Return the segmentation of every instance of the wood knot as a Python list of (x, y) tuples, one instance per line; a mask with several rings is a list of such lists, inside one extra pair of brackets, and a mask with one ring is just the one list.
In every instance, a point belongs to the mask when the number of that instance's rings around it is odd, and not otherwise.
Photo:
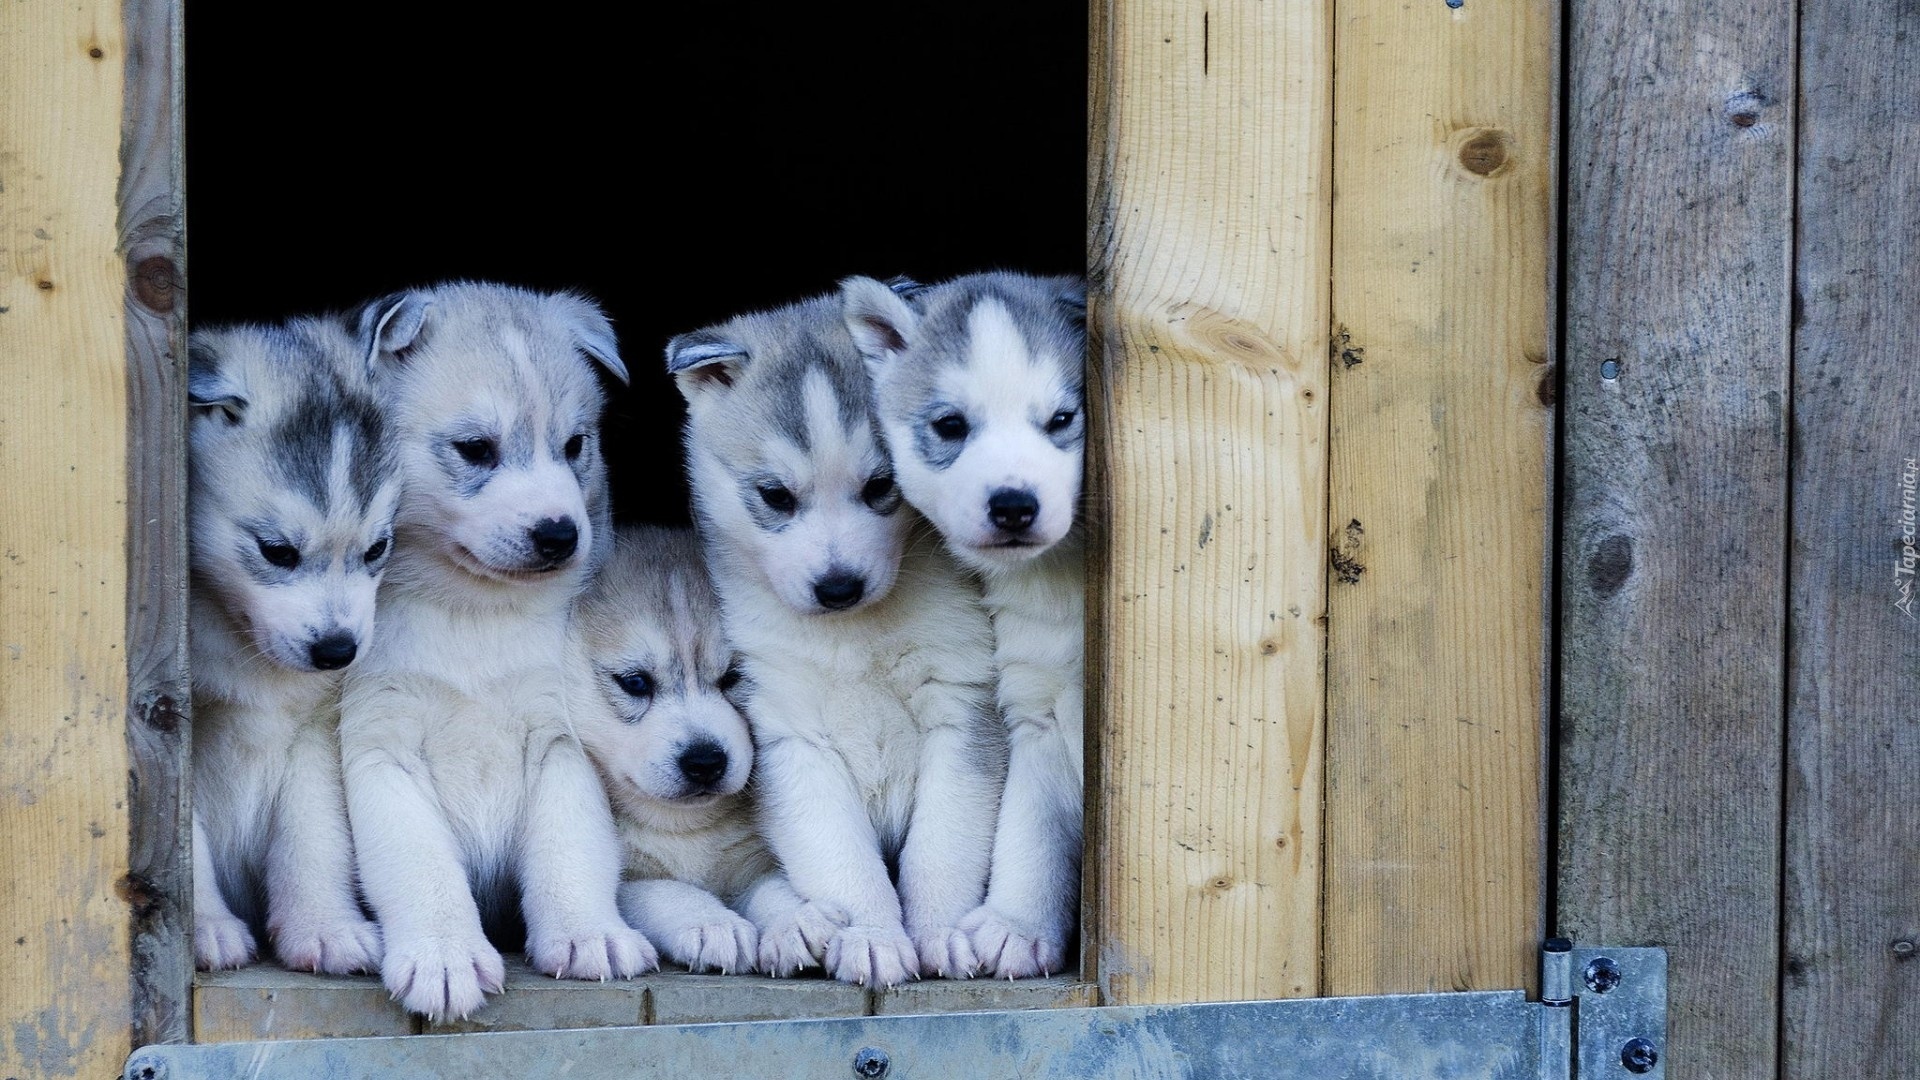
[(103, 58), (105, 54), (103, 49), (97, 45), (88, 48), (87, 55), (91, 58), (97, 60)]
[(1612, 595), (1620, 589), (1631, 575), (1634, 568), (1634, 547), (1632, 538), (1623, 534), (1613, 534), (1602, 539), (1588, 563), (1588, 581), (1593, 592), (1603, 599)]
[(182, 716), (177, 700), (170, 695), (163, 694), (142, 706), (140, 717), (143, 723), (154, 729), (167, 734), (174, 734), (180, 729)]
[(179, 277), (171, 260), (165, 256), (153, 255), (141, 260), (130, 271), (130, 285), (136, 299), (145, 308), (158, 315), (169, 315), (174, 309), (180, 284)]
[(1510, 164), (1511, 136), (1505, 130), (1486, 128), (1466, 131), (1456, 154), (1461, 167), (1475, 176), (1492, 177), (1506, 171)]
[(114, 888), (117, 896), (129, 905), (135, 918), (143, 921), (149, 918), (159, 909), (160, 894), (151, 881), (141, 875), (129, 873), (122, 876), (115, 882)]
[(1263, 655), (1271, 656), (1279, 653), (1279, 647), (1277, 642), (1270, 638), (1261, 640), (1259, 647), (1260, 651)]

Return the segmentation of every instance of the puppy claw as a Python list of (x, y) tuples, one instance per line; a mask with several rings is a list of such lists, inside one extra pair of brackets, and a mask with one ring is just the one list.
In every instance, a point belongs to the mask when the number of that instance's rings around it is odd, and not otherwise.
[(833, 938), (826, 951), (825, 966), (838, 980), (876, 987), (888, 987), (905, 982), (921, 969), (912, 940), (899, 928), (855, 925), (841, 929)]
[(483, 1004), (487, 993), (498, 993), (504, 986), (504, 960), (483, 937), (476, 936), (463, 940), (420, 940), (390, 943), (381, 970), (383, 982), (394, 999), (410, 1011), (425, 1016), (430, 1022), (439, 1023), (451, 1019), (464, 1019)]
[(686, 927), (665, 945), (668, 957), (694, 971), (718, 971), (724, 975), (750, 969), (754, 964), (760, 949), (759, 933), (749, 921), (737, 915), (726, 920)]
[(1011, 918), (987, 905), (983, 905), (961, 920), (958, 928), (969, 935), (973, 949), (983, 969), (999, 977), (1014, 979), (1043, 976), (1065, 969), (1065, 942), (1063, 937)]
[(258, 954), (257, 942), (243, 920), (230, 916), (221, 916), (202, 913), (196, 918), (194, 932), (196, 966), (201, 970), (219, 970), (242, 967), (254, 961)]
[(800, 971), (821, 966), (832, 938), (846, 925), (846, 917), (835, 911), (831, 911), (809, 901), (785, 917), (769, 923), (760, 934), (758, 970), (773, 977), (788, 977)]
[(377, 924), (355, 914), (332, 920), (290, 920), (287, 926), (270, 930), (276, 953), (283, 965), (289, 969), (331, 974), (348, 974), (380, 971), (383, 951), (381, 932)]
[(936, 928), (913, 935), (920, 961), (919, 976), (934, 977), (956, 979), (968, 979), (979, 973), (982, 967), (969, 935), (955, 928)]
[(656, 949), (641, 933), (623, 925), (594, 932), (585, 932), (556, 940), (551, 937), (529, 938), (527, 958), (535, 969), (554, 977), (604, 982), (614, 978), (625, 979), (656, 969), (659, 961)]

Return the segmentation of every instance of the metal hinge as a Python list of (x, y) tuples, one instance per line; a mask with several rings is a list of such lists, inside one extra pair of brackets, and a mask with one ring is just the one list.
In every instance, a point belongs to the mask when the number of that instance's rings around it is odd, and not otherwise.
[(1585, 1080), (1664, 1076), (1667, 958), (1662, 948), (1584, 948), (1556, 938), (1543, 951), (1542, 1001), (1530, 1003), (1519, 990), (1202, 1004), (1083, 1008), (711, 1024), (143, 1047), (128, 1059), (124, 1080), (295, 1080), (544, 1078), (817, 1077), (832, 1080), (971, 1080), (975, 1078), (1297, 1078), (1301, 1080)]

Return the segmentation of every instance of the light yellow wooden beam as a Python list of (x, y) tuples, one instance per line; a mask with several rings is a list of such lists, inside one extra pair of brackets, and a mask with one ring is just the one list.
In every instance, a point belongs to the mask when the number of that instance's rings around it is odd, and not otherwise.
[(1093, 481), (1104, 516), (1093, 545), (1090, 652), (1089, 959), (1109, 1004), (1302, 997), (1318, 992), (1323, 698), (1330, 88), (1329, 4), (1320, 0), (1192, 4), (1163, 0), (1117, 0), (1092, 6), (1090, 230), (1095, 344)]
[(1333, 236), (1333, 376), (1331, 444), (1326, 959), (1330, 995), (1532, 986), (1543, 928), (1546, 605), (1554, 377), (1551, 352), (1558, 5), (1545, 0), (1337, 0)]
[(119, 3), (15, 4), (0, 23), (0, 362), (7, 391), (0, 398), (0, 743), (0, 941), (6, 974), (0, 983), (0, 1071), (12, 1077), (116, 1076), (130, 1048), (129, 904), (117, 892), (127, 872), (129, 843), (126, 714), (127, 399), (123, 299), (126, 286), (116, 228), (125, 53)]

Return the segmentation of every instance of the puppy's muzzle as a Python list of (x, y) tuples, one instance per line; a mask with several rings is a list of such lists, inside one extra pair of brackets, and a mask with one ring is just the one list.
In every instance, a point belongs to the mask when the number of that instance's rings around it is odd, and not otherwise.
[(816, 581), (814, 585), (814, 594), (820, 606), (829, 610), (843, 610), (858, 604), (864, 595), (865, 585), (864, 578), (842, 571), (834, 571)]
[(701, 741), (688, 746), (678, 758), (677, 765), (681, 773), (694, 788), (701, 790), (711, 790), (725, 775), (729, 761), (726, 751), (716, 743), (709, 741)]

